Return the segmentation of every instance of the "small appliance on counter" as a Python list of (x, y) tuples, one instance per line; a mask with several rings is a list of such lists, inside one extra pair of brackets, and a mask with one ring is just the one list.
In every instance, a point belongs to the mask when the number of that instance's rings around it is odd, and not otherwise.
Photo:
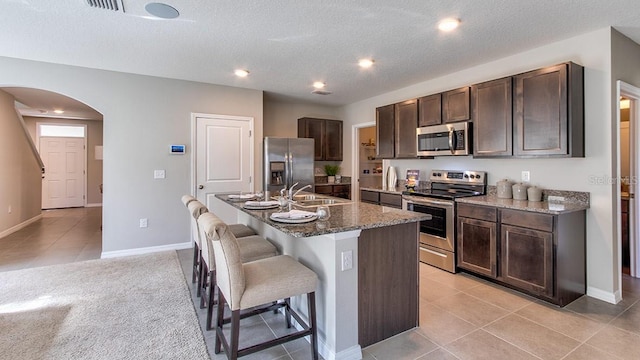
[(396, 187), (397, 179), (397, 175), (395, 167), (391, 166), (387, 167), (387, 171), (384, 184), (383, 184), (386, 188), (387, 189), (392, 189)]

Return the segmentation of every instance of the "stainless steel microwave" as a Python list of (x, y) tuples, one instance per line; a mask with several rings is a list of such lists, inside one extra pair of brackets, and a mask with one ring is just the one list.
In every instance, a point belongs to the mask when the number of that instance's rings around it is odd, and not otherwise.
[(455, 155), (467, 155), (472, 154), (472, 122), (459, 122), (448, 124), (423, 127), (417, 128), (417, 156), (432, 156)]

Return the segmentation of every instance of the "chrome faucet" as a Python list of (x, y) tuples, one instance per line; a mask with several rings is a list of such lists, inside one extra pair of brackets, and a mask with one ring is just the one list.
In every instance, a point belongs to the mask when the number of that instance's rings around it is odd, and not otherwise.
[[(290, 199), (293, 200), (294, 197), (303, 190), (311, 187), (313, 186), (309, 184), (299, 189), (292, 195), (290, 195)], [(291, 192), (292, 189), (288, 190)]]
[(291, 186), (288, 190), (288, 196), (289, 200), (293, 200), (293, 190), (299, 183), (297, 182)]

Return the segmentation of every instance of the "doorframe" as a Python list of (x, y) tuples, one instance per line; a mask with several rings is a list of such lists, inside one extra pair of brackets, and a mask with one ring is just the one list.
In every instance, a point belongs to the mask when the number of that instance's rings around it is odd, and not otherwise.
[(191, 113), (191, 167), (190, 171), (191, 183), (189, 194), (195, 197), (197, 197), (197, 134), (197, 118), (218, 119), (222, 120), (245, 121), (249, 122), (250, 134), (250, 160), (250, 171), (249, 175), (251, 179), (251, 192), (255, 191), (256, 178), (254, 172), (255, 165), (254, 162), (254, 146), (255, 141), (254, 118), (249, 116), (221, 115), (222, 114)]
[(357, 124), (352, 125), (352, 170), (352, 194), (351, 198), (356, 202), (360, 200), (360, 187), (359, 176), (360, 172), (359, 165), (359, 129), (369, 127), (376, 127), (376, 121), (372, 122), (369, 122)]
[[(87, 150), (88, 143), (87, 139), (88, 135), (87, 132), (88, 128), (87, 124), (78, 124), (71, 122), (67, 123), (65, 122), (44, 122), (36, 121), (36, 149), (40, 155), (40, 141), (41, 137), (40, 132), (40, 125), (49, 125), (83, 127), (84, 129), (83, 145), (84, 155), (83, 185), (83, 207), (87, 207), (88, 201), (88, 158), (88, 148)], [(52, 138), (69, 138), (67, 137), (49, 137)], [(41, 207), (42, 205), (42, 193), (41, 195)], [(43, 174), (43, 178), (47, 174)]]
[[(616, 82), (616, 112), (617, 154), (616, 167), (617, 175), (620, 176), (620, 126), (621, 122), (620, 111), (620, 97), (623, 96), (630, 99), (629, 140), (630, 162), (630, 188), (635, 197), (629, 200), (629, 229), (630, 237), (629, 241), (630, 259), (630, 275), (634, 277), (640, 277), (640, 242), (639, 238), (640, 234), (640, 228), (638, 218), (639, 210), (639, 202), (638, 191), (640, 187), (638, 183), (640, 166), (639, 162), (640, 158), (637, 153), (640, 139), (640, 128), (639, 124), (640, 118), (640, 88), (634, 86), (618, 79)], [(618, 276), (618, 282), (622, 288), (622, 244), (621, 223), (620, 186), (618, 183), (615, 190), (617, 213), (617, 237), (618, 255), (616, 264), (616, 269)]]

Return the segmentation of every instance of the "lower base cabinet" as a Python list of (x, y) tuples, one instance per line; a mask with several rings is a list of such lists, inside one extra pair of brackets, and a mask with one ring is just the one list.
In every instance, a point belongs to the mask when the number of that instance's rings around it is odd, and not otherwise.
[(315, 193), (321, 194), (325, 194), (331, 196), (348, 199), (352, 198), (351, 197), (351, 189), (350, 185), (346, 184), (315, 184)]
[(585, 210), (555, 215), (459, 203), (458, 207), (457, 258), (459, 268), (558, 305), (564, 306), (586, 293), (586, 255)]

